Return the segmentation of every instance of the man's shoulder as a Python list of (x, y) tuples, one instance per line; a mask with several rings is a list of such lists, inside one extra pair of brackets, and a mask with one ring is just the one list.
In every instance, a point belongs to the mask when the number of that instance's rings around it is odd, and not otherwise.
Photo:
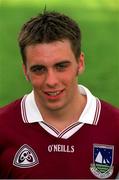
[(101, 104), (102, 110), (110, 112), (110, 113), (119, 114), (119, 108), (103, 100), (100, 100)]
[(0, 108), (0, 118), (5, 116), (9, 116), (14, 114), (14, 113), (19, 111), (20, 107), (21, 101), (22, 98), (18, 99), (12, 102), (7, 105)]
[(118, 108), (115, 106), (109, 103), (102, 100), (100, 100), (101, 104), (101, 111), (100, 116), (104, 119), (108, 119), (108, 123), (111, 119), (112, 122), (115, 122), (115, 120), (118, 124), (119, 126), (119, 108)]

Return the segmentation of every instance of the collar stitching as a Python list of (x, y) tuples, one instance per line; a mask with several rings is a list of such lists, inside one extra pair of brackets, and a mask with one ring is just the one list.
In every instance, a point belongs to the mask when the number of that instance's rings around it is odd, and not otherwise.
[(21, 103), (21, 108), (22, 114), (22, 118), (24, 122), (25, 123), (29, 123), (28, 120), (26, 110), (25, 103), (27, 96), (28, 95), (24, 96), (24, 97)]
[(99, 118), (101, 106), (100, 102), (98, 98), (96, 98), (96, 109), (94, 117), (93, 125), (97, 125)]

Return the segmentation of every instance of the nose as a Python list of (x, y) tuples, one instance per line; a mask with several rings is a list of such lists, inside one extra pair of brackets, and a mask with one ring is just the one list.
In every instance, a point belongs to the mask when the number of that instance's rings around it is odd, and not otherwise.
[(58, 83), (58, 79), (57, 75), (55, 71), (51, 69), (51, 71), (50, 69), (47, 73), (46, 80), (45, 82), (47, 86), (52, 87), (56, 87), (56, 86)]

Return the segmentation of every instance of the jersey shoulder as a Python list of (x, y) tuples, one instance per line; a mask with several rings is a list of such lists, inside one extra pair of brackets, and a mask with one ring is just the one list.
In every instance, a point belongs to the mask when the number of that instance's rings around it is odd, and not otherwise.
[(13, 102), (5, 106), (0, 108), (0, 124), (4, 124), (7, 120), (8, 123), (10, 120), (10, 119), (14, 119), (16, 115), (17, 116), (20, 112), (21, 115), (21, 99), (18, 99)]
[(112, 128), (117, 129), (119, 128), (119, 108), (116, 107), (102, 100), (100, 101), (101, 103), (101, 108), (100, 117), (100, 121), (107, 124), (107, 127), (110, 126), (110, 128), (114, 127)]
[(107, 114), (111, 115), (111, 114), (118, 117), (119, 119), (119, 108), (118, 108), (114, 106), (109, 103), (106, 102), (102, 100), (100, 100), (101, 104), (101, 110), (103, 113), (107, 113)]

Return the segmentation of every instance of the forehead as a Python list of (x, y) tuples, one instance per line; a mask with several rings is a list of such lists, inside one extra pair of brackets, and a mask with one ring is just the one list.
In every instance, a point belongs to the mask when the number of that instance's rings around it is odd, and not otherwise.
[(56, 62), (64, 59), (66, 60), (70, 59), (75, 58), (74, 54), (71, 48), (71, 45), (69, 40), (64, 40), (60, 41), (57, 41), (49, 43), (36, 44), (34, 45), (27, 46), (25, 51), (26, 55), (26, 60), (31, 62), (32, 60), (32, 64), (34, 60), (35, 62), (39, 63), (47, 63), (51, 61), (52, 62)]

